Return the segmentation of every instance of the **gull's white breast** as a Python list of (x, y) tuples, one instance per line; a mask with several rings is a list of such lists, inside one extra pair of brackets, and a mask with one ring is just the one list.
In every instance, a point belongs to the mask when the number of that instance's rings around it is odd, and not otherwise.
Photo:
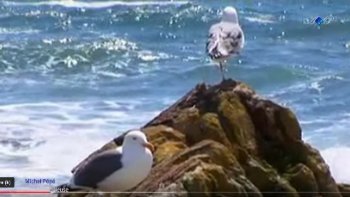
[(125, 191), (134, 187), (144, 180), (148, 175), (151, 170), (153, 162), (153, 155), (149, 149), (145, 148), (145, 151), (140, 151), (128, 157), (123, 157), (122, 159), (123, 167), (109, 176), (98, 184), (98, 188), (103, 191), (112, 191), (116, 192)]

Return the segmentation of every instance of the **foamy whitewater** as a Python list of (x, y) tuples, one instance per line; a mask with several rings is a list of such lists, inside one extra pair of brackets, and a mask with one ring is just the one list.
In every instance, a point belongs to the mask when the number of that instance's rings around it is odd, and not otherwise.
[[(71, 169), (89, 154), (126, 130), (140, 127), (187, 92), (199, 82), (216, 83), (220, 81), (220, 72), (206, 56), (205, 47), (207, 32), (211, 24), (218, 22), (221, 9), (229, 4), (225, 1), (217, 2), (204, 0), (188, 1), (77, 1), (72, 0), (58, 1), (0, 1), (0, 137), (0, 176), (13, 176), (17, 178), (16, 186), (23, 188), (41, 187), (46, 189), (51, 185), (36, 185), (25, 183), (25, 178), (55, 178), (55, 185), (65, 182), (69, 179)], [(297, 1), (288, 0), (281, 2), (270, 1), (238, 0), (234, 5), (238, 11), (240, 23), (245, 33), (246, 45), (240, 57), (231, 61), (226, 76), (246, 82), (260, 94), (274, 101), (289, 107), (296, 113), (303, 129), (303, 139), (321, 151), (333, 174), (338, 182), (350, 183), (350, 156), (350, 135), (348, 131), (350, 119), (350, 46), (350, 5), (346, 0), (328, 1), (303, 0)], [(318, 27), (311, 22), (318, 16), (331, 18), (327, 23)]]

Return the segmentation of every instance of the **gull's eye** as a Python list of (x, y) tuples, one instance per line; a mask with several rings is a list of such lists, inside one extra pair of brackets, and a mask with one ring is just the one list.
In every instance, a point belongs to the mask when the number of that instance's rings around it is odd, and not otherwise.
[(133, 141), (134, 140), (138, 139), (136, 137), (132, 137)]

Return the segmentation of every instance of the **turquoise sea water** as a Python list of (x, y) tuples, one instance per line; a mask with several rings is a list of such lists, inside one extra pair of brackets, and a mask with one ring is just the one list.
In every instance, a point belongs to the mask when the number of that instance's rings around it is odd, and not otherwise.
[[(347, 0), (282, 0), (270, 1), (266, 0), (216, 1), (203, 0), (193, 1), (19, 1), (0, 1), (0, 172), (0, 176), (17, 176), (21, 187), (30, 187), (24, 183), (24, 178), (55, 178), (57, 184), (68, 180), (71, 168), (93, 151), (125, 130), (141, 126), (188, 91), (199, 82), (216, 83), (220, 81), (219, 71), (205, 55), (205, 46), (207, 31), (211, 24), (218, 21), (221, 8), (233, 4), (239, 11), (239, 16), (246, 38), (246, 45), (240, 57), (231, 61), (227, 76), (246, 82), (262, 95), (292, 109), (298, 117), (303, 129), (303, 138), (321, 151), (337, 181), (350, 183), (350, 135), (349, 131), (350, 123), (350, 5)], [(318, 16), (330, 19), (319, 27), (311, 22)]]

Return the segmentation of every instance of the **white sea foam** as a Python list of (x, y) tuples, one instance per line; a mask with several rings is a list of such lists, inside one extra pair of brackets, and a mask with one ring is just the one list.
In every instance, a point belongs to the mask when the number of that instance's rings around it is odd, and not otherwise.
[[(130, 51), (137, 50), (138, 48), (137, 44), (133, 42), (120, 38), (111, 38), (100, 42), (102, 41), (97, 41), (92, 44), (94, 50), (95, 49), (101, 49), (101, 48), (112, 51)], [(84, 45), (80, 47), (85, 47), (85, 45)]]
[(343, 77), (336, 75), (323, 75), (325, 76), (318, 77), (305, 82), (303, 81), (298, 81), (294, 84), (282, 89), (274, 91), (267, 96), (271, 98), (276, 98), (284, 94), (293, 92), (298, 93), (309, 89), (310, 90), (314, 90), (319, 93), (323, 93), (322, 92), (324, 89), (324, 84), (331, 80), (343, 81), (344, 79)]
[(40, 32), (39, 30), (33, 29), (28, 29), (12, 28), (1, 28), (0, 26), (0, 34), (15, 34), (13, 35), (22, 34), (36, 34)]
[(148, 62), (150, 62), (155, 61), (163, 59), (167, 59), (174, 58), (176, 57), (165, 53), (159, 52), (161, 53), (155, 53), (151, 51), (147, 50), (141, 50), (143, 51), (139, 51), (137, 56), (139, 56), (137, 57), (143, 61)]
[(69, 7), (78, 8), (88, 8), (92, 9), (97, 8), (106, 8), (114, 6), (146, 6), (151, 5), (149, 6), (156, 5), (162, 6), (173, 5), (182, 5), (190, 3), (187, 1), (98, 1), (86, 2), (80, 1), (66, 0), (62, 0), (60, 1), (50, 1), (28, 2), (16, 2), (4, 1), (5, 6), (6, 5), (19, 6), (41, 6), (45, 5)]
[(344, 79), (343, 77), (335, 75), (324, 75), (326, 76), (322, 76), (317, 78), (312, 82), (311, 83), (309, 86), (310, 89), (314, 89), (315, 90), (319, 93), (323, 93), (322, 92), (324, 89), (323, 84), (328, 83), (326, 82), (330, 80), (334, 80), (343, 81)]
[(101, 76), (114, 78), (118, 78), (125, 77), (126, 75), (121, 73), (117, 73), (102, 71), (95, 71), (95, 73)]
[(264, 24), (275, 23), (273, 20), (260, 18), (256, 17), (245, 17), (245, 19), (251, 22), (254, 22)]
[(346, 183), (350, 184), (350, 168), (347, 166), (350, 166), (350, 156), (349, 158), (350, 152), (350, 147), (338, 146), (340, 147), (334, 147), (326, 149), (322, 151), (321, 152), (321, 156), (322, 155), (328, 165), (329, 165), (332, 176), (335, 178), (336, 182), (341, 183)]
[(350, 47), (350, 41), (349, 41), (344, 44), (345, 48), (349, 49)]
[[(46, 62), (34, 68), (43, 71), (61, 69), (63, 64), (65, 69), (70, 69), (75, 68), (79, 69), (86, 66), (91, 65), (91, 72), (100, 76), (104, 76), (114, 78), (121, 78), (126, 76), (131, 71), (138, 74), (151, 72), (155, 70), (159, 69), (159, 61), (178, 58), (176, 55), (170, 53), (166, 53), (162, 51), (155, 51), (145, 48), (130, 40), (123, 38), (114, 37), (113, 35), (103, 35), (99, 40), (92, 42), (82, 43), (75, 45), (63, 45), (62, 39), (51, 39), (45, 38), (41, 41), (46, 45), (59, 45), (60, 47), (55, 48), (49, 52), (39, 49), (28, 52), (30, 56), (35, 57), (38, 55), (46, 54), (43, 56), (47, 57)], [(88, 54), (94, 54), (97, 53), (105, 53), (109, 55), (103, 56), (99, 55), (98, 58), (90, 58)], [(61, 56), (65, 50), (69, 50), (69, 55), (65, 56)], [(137, 60), (143, 61), (138, 64), (134, 64), (132, 60)], [(63, 38), (69, 42), (74, 42), (72, 38)], [(117, 59), (111, 63), (108, 58)], [(82, 54), (79, 52), (81, 51), (85, 52)]]
[(314, 83), (313, 81), (310, 85), (310, 89), (314, 89), (315, 90), (319, 93), (321, 93), (323, 90), (324, 89), (321, 85), (319, 81), (315, 81)]
[[(138, 110), (137, 106), (142, 106), (143, 101), (126, 101), (66, 102), (54, 102), (31, 103), (4, 105), (0, 106), (0, 123), (3, 127), (0, 131), (1, 138), (0, 143), (0, 165), (2, 175), (10, 175), (22, 179), (20, 187), (27, 187), (24, 181), (25, 178), (46, 178), (69, 177), (71, 169), (87, 156), (121, 133), (129, 129), (141, 126), (145, 121), (154, 116), (156, 112), (143, 112)], [(135, 109), (131, 111), (127, 109)]]
[(246, 16), (245, 19), (251, 22), (253, 22), (263, 24), (267, 24), (276, 23), (275, 19), (274, 21), (274, 17), (273, 15), (265, 14), (261, 14), (255, 13), (251, 16)]

